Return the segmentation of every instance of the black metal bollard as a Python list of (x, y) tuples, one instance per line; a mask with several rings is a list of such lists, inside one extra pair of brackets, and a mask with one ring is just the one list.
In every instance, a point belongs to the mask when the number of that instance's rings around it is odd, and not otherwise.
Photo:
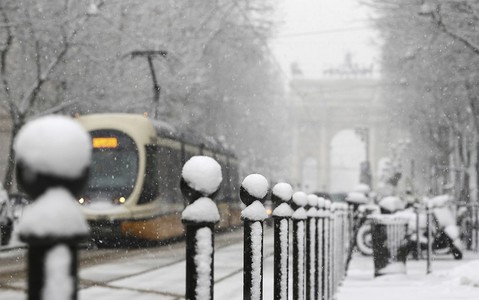
[(337, 291), (337, 289), (340, 283), (341, 271), (340, 271), (342, 256), (342, 252), (341, 243), (342, 239), (341, 234), (342, 234), (341, 223), (341, 204), (336, 202), (332, 204), (333, 218), (332, 222), (333, 226), (333, 231), (334, 233), (332, 238), (334, 258), (333, 263), (333, 296)]
[(78, 278), (77, 273), (77, 245), (89, 235), (89, 228), (82, 212), (78, 205), (76, 198), (86, 183), (88, 171), (91, 159), (91, 141), (89, 136), (86, 132), (77, 122), (70, 118), (61, 116), (47, 116), (35, 120), (25, 125), (17, 135), (14, 146), (16, 152), (17, 180), (22, 189), (35, 201), (27, 207), (18, 226), (20, 240), (28, 244), (28, 300), (46, 299), (77, 299)]
[(337, 286), (340, 286), (345, 277), (345, 265), (348, 252), (348, 247), (347, 245), (348, 241), (347, 230), (348, 232), (347, 225), (348, 219), (347, 214), (348, 208), (347, 204), (343, 203), (338, 203), (338, 225), (339, 229), (338, 246), (339, 250), (338, 267), (336, 268), (338, 276), (337, 277)]
[(332, 258), (331, 235), (331, 201), (326, 199), (325, 204), (323, 219), (324, 217), (324, 239), (323, 237), (324, 243), (323, 247), (324, 251), (324, 273), (323, 280), (324, 290), (324, 294), (323, 298), (327, 300), (332, 299), (331, 295), (332, 287), (331, 289), (332, 284), (331, 267)]
[(317, 281), (316, 286), (317, 284), (317, 289), (316, 293), (317, 295), (317, 299), (324, 299), (324, 273), (325, 269), (324, 267), (325, 263), (324, 246), (324, 215), (325, 199), (321, 197), (318, 198), (317, 213), (317, 220), (316, 218), (317, 223), (316, 228), (317, 226), (317, 243), (318, 247), (317, 252), (317, 265), (316, 267), (318, 271)]
[(330, 278), (329, 291), (329, 295), (330, 299), (334, 299), (334, 295), (336, 283), (336, 262), (337, 258), (336, 247), (336, 233), (337, 235), (336, 228), (336, 206), (331, 203), (330, 209), (331, 213), (329, 216), (329, 274)]
[(317, 275), (318, 277), (317, 268), (317, 251), (318, 247), (317, 240), (317, 220), (318, 214), (316, 206), (317, 206), (319, 197), (313, 194), (309, 194), (307, 197), (308, 203), (306, 207), (307, 209), (306, 232), (306, 299), (311, 300), (317, 299)]
[(220, 219), (218, 208), (211, 198), (214, 197), (218, 190), (222, 180), (221, 167), (214, 159), (206, 156), (194, 156), (187, 161), (183, 167), (180, 186), (183, 195), (185, 199), (189, 204), (184, 210), (182, 214), (182, 221), (186, 228), (186, 289), (185, 298), (189, 300), (210, 299), (214, 299), (214, 226)]
[(263, 203), (268, 193), (269, 185), (265, 177), (259, 174), (250, 174), (243, 181), (240, 190), (240, 197), (242, 202), (247, 206), (241, 213), (241, 218), (244, 223), (244, 266), (243, 299), (252, 300), (261, 300), (263, 296), (263, 226), (264, 220), (268, 217), (264, 208)]
[(293, 211), (288, 203), (292, 200), (293, 190), (290, 184), (284, 183), (277, 183), (272, 190), (272, 200), (276, 207), (272, 213), (274, 220), (274, 300), (287, 300), (289, 296), (288, 288), (289, 262), (289, 220), (293, 213)]
[(305, 243), (305, 221), (307, 218), (306, 210), (303, 208), (308, 204), (307, 195), (303, 192), (297, 192), (293, 194), (292, 201), (292, 207), (295, 211), (292, 216), (293, 232), (293, 238), (292, 242), (293, 246), (293, 263), (292, 261), (293, 269), (293, 281), (292, 285), (293, 289), (293, 299), (301, 300), (304, 299), (305, 293)]

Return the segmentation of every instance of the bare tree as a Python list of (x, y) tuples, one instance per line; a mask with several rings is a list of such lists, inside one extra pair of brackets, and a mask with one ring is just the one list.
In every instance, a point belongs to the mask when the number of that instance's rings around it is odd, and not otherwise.
[[(54, 111), (66, 105), (62, 96), (63, 82), (58, 80), (55, 73), (65, 61), (67, 55), (75, 45), (77, 35), (103, 3), (93, 4), (88, 9), (72, 11), (68, 1), (52, 1), (47, 3), (32, 1), (20, 2), (7, 0), (0, 3), (0, 8), (2, 47), (0, 49), (0, 75), (2, 87), (0, 98), (1, 104), (8, 112), (12, 122), (11, 141), (9, 151), (7, 168), (4, 181), (5, 188), (9, 191), (12, 184), (15, 154), (13, 148), (13, 139), (28, 117), (38, 113), (37, 108), (42, 106)], [(56, 93), (58, 97), (51, 97)]]
[(474, 1), (464, 0), (449, 0), (431, 1), (417, 0), (395, 1), (378, 1), (374, 0), (366, 2), (376, 8), (379, 17), (375, 20), (385, 40), (383, 52), (383, 70), (393, 99), (397, 104), (398, 115), (411, 127), (411, 133), (417, 138), (424, 138), (429, 141), (428, 148), (423, 151), (439, 172), (434, 173), (435, 177), (448, 177), (447, 182), (454, 182), (457, 198), (465, 200), (469, 199), (469, 181), (473, 152), (477, 151), (474, 144), (479, 132), (478, 128), (477, 99), (473, 98), (473, 87), (477, 85), (477, 71), (472, 66), (479, 62), (478, 39), (474, 31), (475, 26), (479, 25), (478, 12), (479, 5)]
[[(114, 2), (104, 5), (101, 0), (87, 1), (56, 0), (22, 1), (6, 0), (0, 4), (0, 76), (1, 81), (0, 102), (9, 113), (12, 123), (11, 141), (27, 119), (41, 113), (62, 110), (71, 113), (85, 113), (115, 111), (141, 113), (151, 111), (152, 98), (158, 103), (157, 117), (176, 125), (194, 127), (206, 135), (219, 136), (238, 151), (240, 158), (262, 162), (269, 168), (281, 169), (271, 152), (282, 148), (285, 139), (273, 133), (286, 123), (279, 119), (284, 116), (282, 84), (277, 67), (266, 44), (274, 26), (269, 17), (273, 9), (270, 1), (251, 0), (239, 2), (233, 0), (195, 1), (187, 0)], [(7, 189), (11, 188), (15, 154), (10, 146), (9, 162), (4, 181)], [(164, 51), (168, 54), (156, 60), (131, 59), (131, 53), (158, 53)], [(252, 159), (249, 148), (254, 149)]]

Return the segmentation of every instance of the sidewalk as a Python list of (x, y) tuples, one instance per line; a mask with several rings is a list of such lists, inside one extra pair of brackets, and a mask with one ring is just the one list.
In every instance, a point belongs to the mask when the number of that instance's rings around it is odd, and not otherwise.
[[(426, 275), (426, 261), (409, 260), (407, 264), (407, 274), (390, 275), (374, 278), (372, 257), (365, 257), (357, 254), (353, 257), (347, 277), (339, 289), (336, 300), (457, 300), (479, 300), (479, 254), (466, 252), (463, 260), (457, 261), (450, 255), (437, 257), (432, 263), (433, 274)], [(132, 258), (126, 258), (111, 262), (81, 269), (80, 274), (83, 284), (78, 296), (80, 300), (94, 299), (109, 300), (175, 300), (184, 299), (185, 279), (185, 269), (184, 254), (175, 249), (166, 248), (160, 253), (151, 253)], [(243, 286), (243, 247), (242, 243), (236, 243), (231, 245), (217, 249), (215, 257), (215, 300), (243, 300)], [(267, 230), (265, 236), (264, 255), (265, 253), (264, 271), (263, 300), (273, 300), (273, 239), (271, 230)], [(20, 291), (0, 289), (0, 300), (19, 300), (27, 297)], [(17, 287), (24, 287), (26, 282), (18, 282)]]
[[(126, 300), (148, 300), (152, 299), (163, 300), (184, 299), (185, 281), (185, 261), (168, 263), (163, 267), (153, 271), (147, 271), (138, 275), (110, 281), (109, 274), (127, 273), (131, 272), (132, 268), (151, 264), (148, 259), (139, 258), (134, 261), (121, 263), (117, 262), (110, 265), (103, 265), (85, 269), (80, 272), (81, 277), (95, 282), (104, 281), (109, 282), (103, 286), (95, 286), (80, 290), (79, 299)], [(214, 293), (215, 299), (243, 300), (243, 247), (242, 242), (215, 250), (215, 282)], [(265, 233), (264, 246), (264, 299), (273, 299), (273, 239), (271, 229)]]
[(443, 299), (453, 300), (457, 299), (466, 300), (479, 299), (479, 253), (466, 252), (463, 260), (454, 260), (451, 254), (438, 256), (432, 261), (432, 274), (426, 275), (426, 260), (417, 261), (410, 259), (407, 263), (407, 274), (387, 275), (374, 278), (374, 270), (372, 257), (365, 257), (358, 254), (353, 257), (347, 277), (339, 289), (337, 300), (406, 300), (438, 300)]

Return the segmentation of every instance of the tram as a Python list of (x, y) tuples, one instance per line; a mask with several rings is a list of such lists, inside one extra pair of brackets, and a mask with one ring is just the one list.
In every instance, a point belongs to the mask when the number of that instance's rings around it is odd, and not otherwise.
[(205, 155), (216, 159), (222, 168), (223, 181), (216, 199), (221, 218), (218, 228), (226, 228), (239, 225), (241, 208), (237, 188), (239, 184), (238, 161), (234, 154), (219, 142), (211, 138), (203, 138), (189, 131), (179, 131), (165, 122), (154, 120), (142, 115), (126, 114), (92, 114), (76, 118), (91, 135), (93, 152), (88, 184), (79, 200), (92, 230), (92, 238), (97, 243), (107, 243), (127, 241), (159, 241), (180, 237), (184, 234), (181, 219), (181, 213), (185, 205), (179, 186), (182, 166), (193, 155)]

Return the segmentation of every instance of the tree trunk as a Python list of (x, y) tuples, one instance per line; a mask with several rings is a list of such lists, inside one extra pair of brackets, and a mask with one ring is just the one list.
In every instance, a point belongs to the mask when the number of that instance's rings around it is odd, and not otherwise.
[(479, 142), (476, 142), (476, 166), (475, 164), (476, 170), (476, 202), (479, 202)]
[(460, 180), (459, 184), (460, 182), (458, 197), (456, 200), (461, 203), (469, 203), (470, 201), (470, 175), (468, 171), (461, 171)]
[(7, 167), (4, 179), (4, 183), (3, 183), (5, 190), (9, 193), (11, 192), (13, 184), (13, 179), (15, 167), (15, 158), (16, 154), (13, 146), (15, 138), (18, 132), (25, 122), (21, 121), (19, 122), (13, 122), (10, 140), (9, 151), (7, 163)]

